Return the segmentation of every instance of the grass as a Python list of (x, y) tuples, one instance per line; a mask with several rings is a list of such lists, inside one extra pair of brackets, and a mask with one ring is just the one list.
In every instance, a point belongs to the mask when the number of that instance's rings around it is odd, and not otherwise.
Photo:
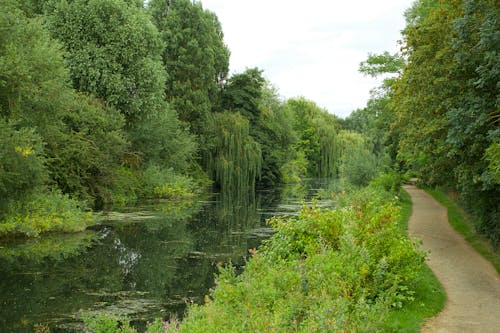
[[(388, 317), (385, 324), (385, 330), (389, 332), (420, 332), (420, 327), (426, 318), (433, 317), (443, 309), (446, 298), (445, 292), (442, 286), (428, 266), (424, 265), (415, 284), (414, 289), (415, 293), (413, 302), (407, 304), (402, 308), (391, 312)], [(412, 212), (412, 203), (409, 194), (404, 190), (401, 195), (401, 214), (398, 223), (400, 231), (406, 234), (408, 227), (408, 222)]]
[(465, 212), (460, 206), (443, 191), (438, 189), (431, 190), (426, 188), (426, 192), (430, 194), (439, 202), (448, 209), (448, 218), (449, 222), (456, 231), (463, 235), (467, 242), (486, 259), (492, 263), (498, 273), (500, 274), (500, 254), (494, 251), (486, 239), (483, 238), (476, 233), (472, 217)]

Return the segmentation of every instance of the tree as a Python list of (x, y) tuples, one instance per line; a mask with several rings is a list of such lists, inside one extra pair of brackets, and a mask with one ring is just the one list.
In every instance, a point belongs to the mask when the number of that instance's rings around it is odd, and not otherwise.
[[(123, 150), (127, 144), (122, 129), (124, 123), (122, 116), (113, 109), (104, 107), (101, 103), (92, 97), (76, 94), (70, 85), (69, 75), (58, 43), (52, 39), (39, 18), (28, 18), (18, 7), (17, 2), (7, 2), (0, 15), (0, 28), (6, 33), (1, 35), (0, 54), (0, 109), (2, 118), (5, 119), (5, 143), (11, 142), (17, 150), (24, 152), (16, 165), (20, 166), (22, 161), (31, 164), (13, 173), (13, 159), (0, 160), (0, 163), (8, 163), (6, 177), (17, 177), (16, 172), (28, 172), (32, 169), (45, 176), (23, 174), (24, 182), (36, 184), (29, 191), (40, 190), (40, 185), (55, 185), (65, 192), (81, 198), (92, 199), (99, 195), (105, 188), (110, 186), (110, 176), (118, 166)], [(4, 152), (13, 158), (12, 146), (7, 145)]]
[(261, 112), (260, 105), (263, 94), (263, 89), (267, 83), (262, 75), (263, 71), (256, 68), (251, 68), (242, 73), (233, 75), (228, 81), (223, 91), (222, 98), (222, 109), (234, 112), (239, 112), (249, 120), (251, 125), (255, 126), (257, 123)]
[(230, 77), (222, 92), (222, 108), (231, 112), (239, 113), (249, 121), (249, 132), (253, 139), (260, 144), (262, 155), (262, 169), (261, 176), (258, 182), (259, 186), (275, 186), (283, 182), (283, 176), (280, 169), (290, 160), (291, 150), (291, 144), (296, 140), (291, 121), (291, 114), (286, 115), (287, 111), (282, 106), (276, 91), (262, 75), (264, 71), (254, 68)]
[(205, 160), (207, 164), (206, 167), (211, 178), (215, 180), (221, 191), (227, 197), (232, 196), (241, 198), (247, 196), (249, 192), (254, 190), (257, 177), (259, 177), (262, 163), (261, 150), (259, 144), (253, 140), (249, 133), (249, 124), (247, 119), (238, 113), (223, 112), (211, 114), (209, 118), (209, 123), (207, 127), (209, 129), (208, 138), (211, 149), (207, 153), (208, 155)]
[(148, 5), (154, 22), (161, 34), (164, 44), (162, 57), (168, 76), (164, 90), (171, 106), (179, 115), (180, 119), (191, 126), (191, 132), (198, 134), (203, 133), (204, 125), (208, 113), (219, 106), (220, 92), (227, 76), (229, 63), (229, 51), (223, 41), (223, 33), (219, 22), (215, 14), (205, 10), (199, 2), (192, 2), (188, 0), (151, 0)]
[(415, 24), (407, 26), (405, 33), (404, 55), (408, 62), (402, 75), (398, 79), (394, 86), (394, 92), (391, 104), (396, 113), (396, 121), (392, 127), (401, 132), (398, 153), (399, 158), (411, 167), (420, 171), (423, 180), (430, 184), (443, 183), (452, 184), (452, 174), (448, 171), (453, 169), (454, 161), (445, 155), (450, 149), (446, 142), (447, 130), (449, 125), (445, 116), (448, 106), (459, 91), (459, 82), (450, 76), (454, 63), (454, 55), (451, 45), (453, 34), (451, 23), (460, 13), (460, 9), (454, 1), (450, 2), (430, 11), (428, 16), (420, 18)]
[(136, 1), (112, 0), (77, 0), (59, 2), (49, 11), (52, 33), (64, 43), (66, 51), (66, 60), (69, 65), (73, 85), (79, 91), (92, 94), (103, 100), (108, 110), (118, 110), (126, 119), (125, 127), (132, 146), (128, 154), (137, 161), (132, 164), (139, 166), (152, 163), (165, 168), (173, 167), (179, 171), (186, 171), (197, 149), (194, 140), (177, 120), (177, 113), (170, 108), (165, 100), (165, 85), (167, 77), (162, 61), (162, 53), (165, 46), (160, 34), (144, 8)]
[(286, 107), (290, 109), (293, 115), (293, 127), (299, 138), (295, 148), (304, 154), (308, 163), (308, 176), (319, 177), (333, 177), (338, 176), (338, 168), (340, 159), (338, 147), (337, 135), (340, 128), (340, 122), (335, 116), (330, 114), (325, 110), (320, 108), (314, 103), (303, 98), (297, 99), (289, 99), (286, 103)]
[(500, 215), (498, 204), (500, 193), (495, 177), (495, 143), (500, 136), (500, 131), (495, 117), (498, 117), (498, 81), (500, 60), (498, 43), (499, 15), (498, 5), (495, 1), (421, 0), (407, 13), (407, 26), (404, 32), (404, 53), (407, 63), (401, 76), (395, 84), (391, 104), (397, 116), (392, 128), (398, 132), (400, 137), (398, 153), (400, 160), (419, 172), (423, 181), (430, 185), (444, 186), (457, 190), (463, 203), (480, 220), (476, 228), (497, 244), (500, 238), (498, 222)]
[(10, 203), (14, 201), (22, 201), (45, 184), (48, 178), (48, 173), (45, 166), (46, 160), (43, 154), (43, 148), (42, 139), (35, 133), (34, 129), (24, 128), (16, 129), (14, 124), (9, 123), (0, 118), (0, 196), (2, 199), (0, 202), (0, 218)]
[(66, 1), (57, 2), (50, 14), (50, 27), (54, 37), (62, 42), (66, 50), (65, 59), (68, 65), (74, 88), (81, 92), (89, 93), (101, 98), (109, 105), (120, 111), (126, 118), (127, 126), (147, 118), (164, 107), (163, 89), (166, 77), (161, 61), (162, 41), (158, 32), (143, 9), (139, 8), (136, 3), (119, 0), (84, 0)]
[(463, 14), (452, 23), (455, 34), (452, 44), (455, 60), (453, 70), (454, 79), (460, 86), (460, 93), (456, 95), (446, 113), (446, 118), (449, 123), (449, 128), (446, 139), (450, 149), (447, 153), (447, 157), (455, 161), (454, 172), (457, 188), (467, 206), (482, 223), (478, 225), (478, 230), (487, 235), (498, 243), (500, 239), (500, 210), (498, 203), (500, 196), (500, 189), (488, 161), (494, 148), (500, 137), (500, 128), (495, 119), (499, 114), (499, 98), (498, 79), (500, 75), (500, 47), (498, 43), (498, 33), (500, 29), (500, 11), (497, 1), (472, 1), (468, 0), (463, 2)]

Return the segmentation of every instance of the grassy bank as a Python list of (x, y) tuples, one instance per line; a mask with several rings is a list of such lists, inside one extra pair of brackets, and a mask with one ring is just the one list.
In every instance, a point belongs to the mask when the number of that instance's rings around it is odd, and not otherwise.
[(466, 213), (459, 205), (444, 192), (441, 190), (436, 189), (432, 190), (425, 190), (444, 206), (448, 209), (448, 220), (455, 230), (464, 236), (464, 237), (471, 246), (484, 257), (493, 264), (498, 274), (500, 274), (500, 254), (492, 248), (488, 241), (476, 233), (474, 226), (474, 222), (471, 216)]

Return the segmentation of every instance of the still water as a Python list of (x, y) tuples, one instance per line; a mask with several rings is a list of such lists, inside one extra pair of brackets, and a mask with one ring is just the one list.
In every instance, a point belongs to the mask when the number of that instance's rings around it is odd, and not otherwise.
[[(228, 200), (214, 194), (190, 203), (149, 203), (101, 214), (98, 225), (83, 233), (63, 235), (47, 235), (34, 240), (0, 243), (0, 332), (33, 332), (34, 324), (48, 325), (52, 332), (82, 332), (81, 313), (104, 312), (129, 317), (137, 326), (157, 317), (168, 318), (172, 316), (181, 317), (189, 303), (202, 303), (205, 296), (214, 285), (214, 276), (218, 263), (229, 263), (241, 267), (251, 248), (256, 248), (273, 233), (265, 222), (270, 216), (294, 214), (305, 201), (317, 196), (319, 187), (318, 182), (310, 182), (305, 185), (291, 189), (259, 191), (253, 197), (240, 200)], [(331, 201), (323, 199), (317, 203), (328, 206)]]

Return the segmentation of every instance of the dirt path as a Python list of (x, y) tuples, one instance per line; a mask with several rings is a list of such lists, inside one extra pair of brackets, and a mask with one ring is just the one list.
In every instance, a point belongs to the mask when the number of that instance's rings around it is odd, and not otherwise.
[(444, 287), (447, 295), (447, 300), (444, 310), (437, 316), (429, 320), (421, 330), (425, 333), (445, 332), (449, 333), (458, 332), (462, 333), (477, 332), (483, 333), (487, 332), (496, 333), (500, 332), (500, 279), (492, 265), (476, 252), (472, 248), (448, 223), (447, 210), (425, 192), (413, 186), (406, 186), (405, 188), (411, 196), (413, 203), (413, 212), (409, 222), (409, 230), (410, 236), (422, 239), (424, 249), (430, 249), (431, 252), (428, 257), (428, 264)]

